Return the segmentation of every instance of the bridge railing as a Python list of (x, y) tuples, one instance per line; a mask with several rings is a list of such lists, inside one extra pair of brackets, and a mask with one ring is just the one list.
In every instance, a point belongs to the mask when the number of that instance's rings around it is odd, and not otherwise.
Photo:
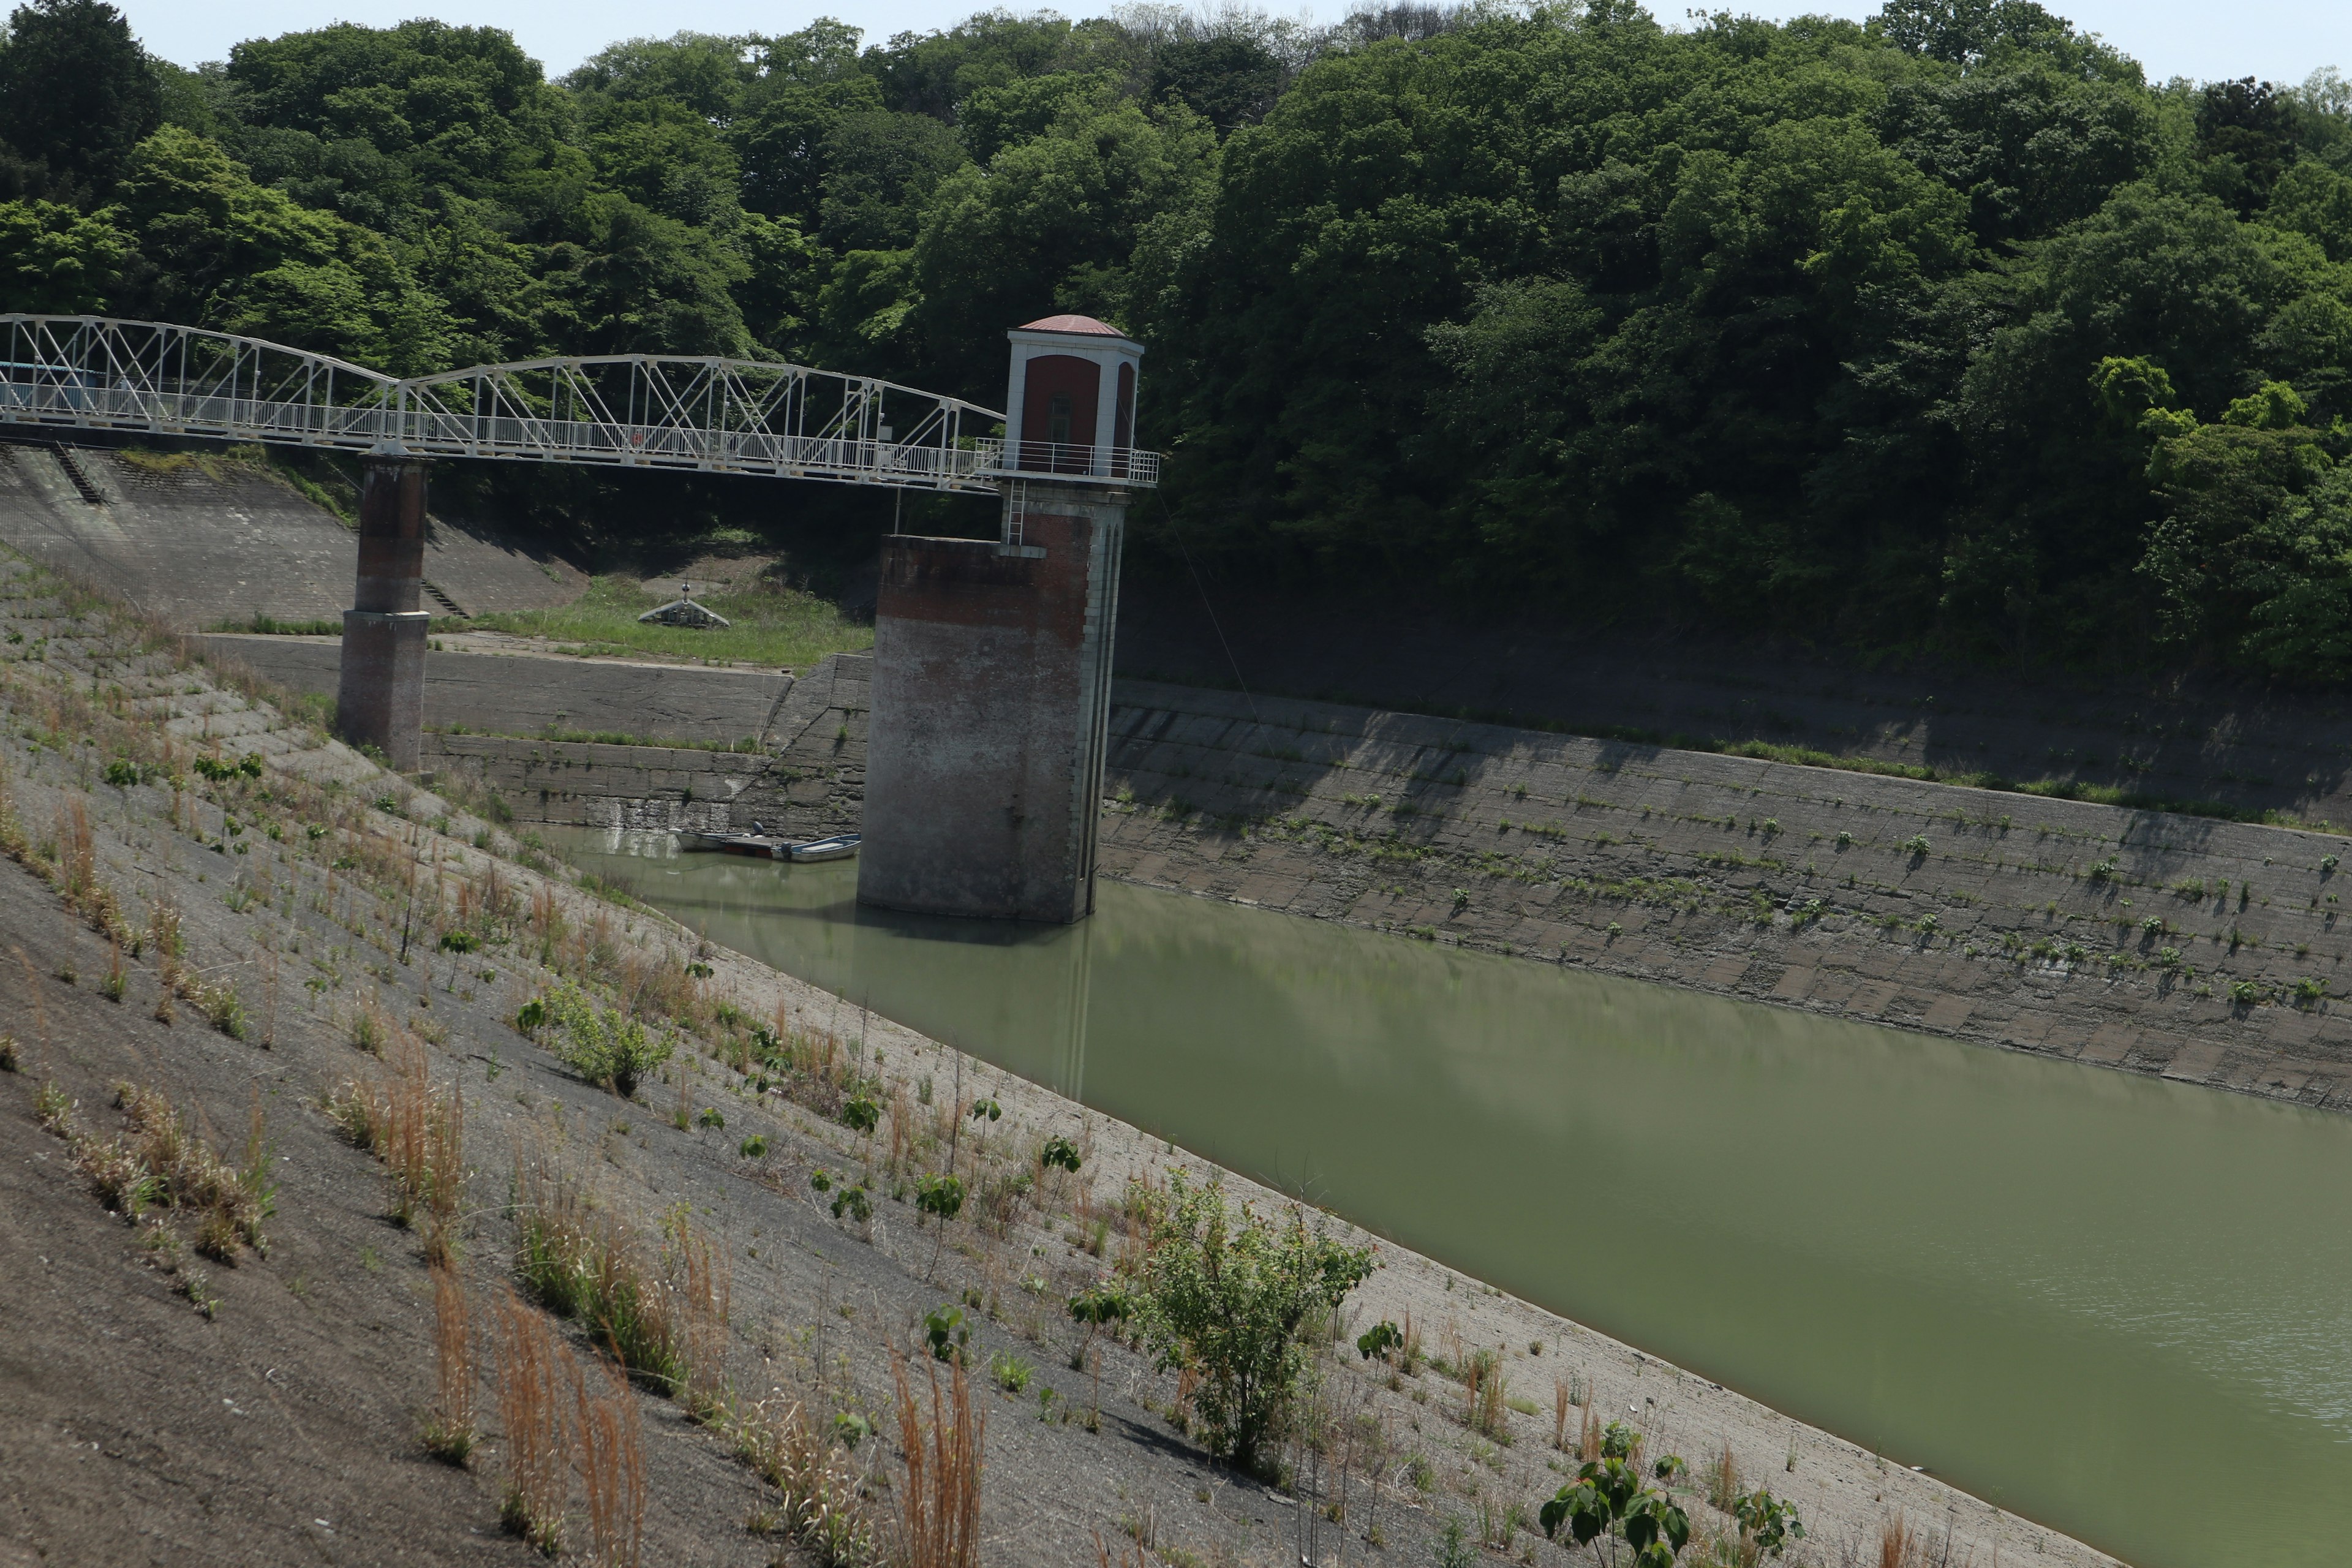
[(395, 446), (425, 455), (653, 467), (956, 490), (992, 491), (1004, 478), (1054, 476), (1149, 488), (1159, 481), (1160, 454), (1129, 448), (1024, 441), (1010, 455), (1003, 439), (967, 433), (1003, 423), (1003, 414), (912, 388), (785, 364), (709, 358), (622, 355), (543, 360), (401, 380), (314, 353), (255, 340), (161, 323), (0, 313), (0, 422), (365, 450)]
[(142, 430), (163, 434), (367, 449), (398, 437), (402, 421), (400, 410), (381, 406), (285, 402), (223, 395), (193, 395), (52, 377), (36, 382), (0, 379), (0, 418), (69, 427)]

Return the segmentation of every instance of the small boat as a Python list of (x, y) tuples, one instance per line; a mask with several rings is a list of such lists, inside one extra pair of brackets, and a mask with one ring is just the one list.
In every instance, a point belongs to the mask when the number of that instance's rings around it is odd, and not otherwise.
[(681, 830), (677, 835), (682, 851), (710, 851), (778, 859), (788, 859), (795, 841), (763, 833), (718, 833)]
[(789, 857), (794, 862), (827, 861), (855, 857), (863, 835), (856, 833), (846, 833), (796, 844), (790, 847)]

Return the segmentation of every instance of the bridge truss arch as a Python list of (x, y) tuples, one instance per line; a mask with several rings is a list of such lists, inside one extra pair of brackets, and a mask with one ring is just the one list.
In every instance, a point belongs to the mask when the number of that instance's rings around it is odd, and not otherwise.
[[(0, 313), (0, 424), (65, 429), (126, 431), (335, 449), (676, 469), (989, 494), (1007, 477), (1002, 412), (896, 384), (792, 364), (707, 356), (635, 354), (562, 357), (478, 366), (404, 380), (328, 356), (235, 333), (116, 318)], [(1159, 454), (1123, 451), (1086, 466), (1137, 487), (1157, 483)]]

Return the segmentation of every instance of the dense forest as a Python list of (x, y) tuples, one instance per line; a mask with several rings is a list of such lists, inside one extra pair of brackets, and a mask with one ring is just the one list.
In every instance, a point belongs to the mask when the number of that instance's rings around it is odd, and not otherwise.
[[(1090, 21), (1001, 12), (875, 45), (831, 20), (786, 36), (627, 40), (553, 82), (501, 32), (421, 22), (256, 38), (195, 72), (154, 60), (100, 0), (35, 0), (12, 13), (0, 68), (0, 307), (159, 318), (235, 329), (404, 373), (552, 352), (669, 351), (790, 357), (1001, 403), (1004, 327), (1056, 310), (1100, 314), (1148, 342), (1142, 439), (1172, 454), (1165, 493), (1137, 518), (1144, 547), (1179, 529), (1194, 559), (1302, 586), (1422, 590), (1485, 612), (1677, 623), (1848, 647), (2095, 665), (2197, 664), (2305, 685), (2352, 679), (2352, 81), (2148, 83), (2137, 63), (2028, 0), (1894, 0), (1870, 23), (1702, 16), (1674, 31), (1629, 1), (1365, 10), (1325, 30), (1249, 13), (1135, 5)], [(527, 488), (626, 531), (614, 480), (535, 472)]]

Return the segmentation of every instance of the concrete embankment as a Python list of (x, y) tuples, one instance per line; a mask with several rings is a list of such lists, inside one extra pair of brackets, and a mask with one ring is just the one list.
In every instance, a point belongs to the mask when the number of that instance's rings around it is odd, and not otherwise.
[(1102, 856), (1106, 875), (1399, 932), (2343, 1109), (2352, 1064), (2336, 869), (2342, 837), (1313, 703), (1123, 682)]
[[(717, 668), (677, 662), (572, 657), (527, 651), (527, 646), (496, 653), (432, 649), (426, 653), (425, 722), (428, 729), (514, 734), (569, 731), (624, 735), (638, 740), (709, 746), (755, 742), (772, 733), (795, 684), (793, 678), (772, 669)], [(194, 639), (204, 653), (246, 663), (266, 679), (289, 689), (332, 696), (336, 691), (341, 644), (338, 637), (215, 634)]]
[[(139, 459), (106, 447), (0, 443), (0, 540), (37, 562), (120, 595), (145, 612), (184, 631), (261, 614), (283, 621), (337, 621), (352, 599), (357, 557), (356, 534), (278, 478), (253, 467), (220, 460)], [(425, 573), (433, 613), (488, 614), (566, 604), (584, 591), (587, 579), (566, 562), (454, 519), (436, 514), (428, 529)]]

